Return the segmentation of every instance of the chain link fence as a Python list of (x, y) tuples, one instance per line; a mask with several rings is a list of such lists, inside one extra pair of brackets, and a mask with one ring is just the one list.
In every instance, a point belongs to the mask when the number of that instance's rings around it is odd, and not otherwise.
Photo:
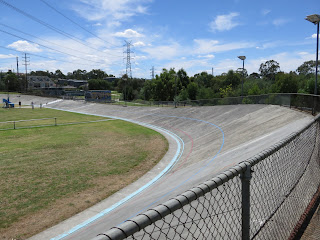
[(213, 99), (191, 100), (178, 102), (178, 106), (206, 106), (225, 105), (248, 104), (267, 104), (284, 106), (292, 108), (296, 108), (301, 110), (310, 112), (314, 114), (317, 112), (320, 112), (320, 97), (316, 95), (307, 94), (287, 93), (275, 93), (273, 94), (255, 95), (239, 97), (215, 98)]
[(252, 158), (235, 166), (213, 178), (186, 192), (115, 227), (104, 233), (99, 234), (94, 240), (146, 239), (288, 239), (314, 195), (318, 191), (320, 184), (319, 137), (319, 116), (302, 130), (291, 135), (282, 141)]
[(273, 94), (255, 95), (239, 97), (229, 97), (223, 98), (203, 99), (198, 100), (176, 101), (147, 101), (143, 100), (123, 101), (110, 101), (101, 99), (97, 99), (85, 100), (88, 101), (116, 105), (140, 106), (141, 107), (145, 106), (160, 107), (180, 107), (207, 106), (227, 105), (248, 104), (263, 104), (278, 105), (297, 109), (315, 114), (316, 112), (320, 112), (320, 97), (316, 95), (307, 94), (287, 93), (275, 93)]

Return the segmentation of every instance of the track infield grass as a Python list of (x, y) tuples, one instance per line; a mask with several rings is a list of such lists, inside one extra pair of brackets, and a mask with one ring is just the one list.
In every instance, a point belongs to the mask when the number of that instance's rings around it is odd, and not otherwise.
[[(164, 155), (168, 149), (168, 142), (162, 135), (153, 130), (141, 126), (118, 120), (101, 122), (22, 129), (0, 131), (0, 239), (25, 239), (78, 213), (111, 195), (139, 178), (154, 166)], [(57, 117), (60, 123), (92, 121), (104, 119), (99, 117), (46, 109), (0, 109), (0, 122), (27, 119), (33, 119)]]

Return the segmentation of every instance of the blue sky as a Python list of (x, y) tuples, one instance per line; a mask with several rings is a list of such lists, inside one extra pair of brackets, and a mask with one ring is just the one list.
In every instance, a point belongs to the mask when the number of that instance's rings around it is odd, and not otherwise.
[(197, 0), (77, 0), (60, 1), (56, 0), (0, 0), (0, 70), (5, 71), (12, 69), (16, 72), (16, 57), (19, 57), (19, 71), (24, 72), (23, 59), (25, 51), (30, 62), (29, 70), (45, 70), (54, 71), (58, 69), (65, 73), (78, 69), (101, 69), (118, 77), (126, 72), (126, 52), (125, 41), (131, 42), (131, 65), (133, 77), (150, 78), (150, 69), (154, 66), (155, 74), (159, 74), (163, 68), (185, 69), (189, 76), (205, 71), (209, 73), (213, 70), (215, 75), (242, 67), (242, 62), (236, 56), (246, 55), (245, 67), (249, 73), (258, 72), (261, 63), (272, 59), (279, 62), (281, 70), (287, 72), (296, 70), (304, 61), (315, 60), (316, 44), (316, 26), (304, 19), (309, 14), (320, 14), (319, 0), (271, 0), (267, 1), (247, 0)]

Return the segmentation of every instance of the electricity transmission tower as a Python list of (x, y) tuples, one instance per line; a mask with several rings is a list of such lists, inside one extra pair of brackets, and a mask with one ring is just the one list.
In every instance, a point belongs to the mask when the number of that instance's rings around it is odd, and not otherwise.
[(151, 70), (150, 68), (151, 74), (152, 79), (154, 79), (154, 66), (152, 66)]
[(131, 43), (131, 41), (129, 42), (125, 40), (126, 44), (123, 46), (126, 46), (127, 50), (123, 52), (126, 53), (127, 56), (126, 57), (127, 62), (126, 63), (126, 74), (128, 78), (132, 78), (131, 63), (131, 58), (130, 54), (133, 53), (130, 49), (131, 46), (133, 46)]
[(22, 57), (24, 60), (24, 64), (22, 65), (25, 65), (25, 84), (24, 88), (26, 92), (28, 88), (27, 72), (27, 66), (30, 65), (30, 57), (27, 57), (27, 55), (25, 52), (24, 57)]

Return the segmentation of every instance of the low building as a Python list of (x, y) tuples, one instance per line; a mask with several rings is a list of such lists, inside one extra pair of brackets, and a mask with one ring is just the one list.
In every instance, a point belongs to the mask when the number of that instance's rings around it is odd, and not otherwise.
[(72, 86), (78, 88), (81, 86), (83, 86), (87, 87), (88, 86), (88, 82), (87, 80), (83, 80), (67, 79), (58, 79), (57, 82), (58, 85), (61, 86)]
[(47, 88), (54, 87), (55, 85), (55, 84), (49, 77), (45, 76), (29, 76), (27, 77), (28, 83), (28, 89), (36, 89)]

